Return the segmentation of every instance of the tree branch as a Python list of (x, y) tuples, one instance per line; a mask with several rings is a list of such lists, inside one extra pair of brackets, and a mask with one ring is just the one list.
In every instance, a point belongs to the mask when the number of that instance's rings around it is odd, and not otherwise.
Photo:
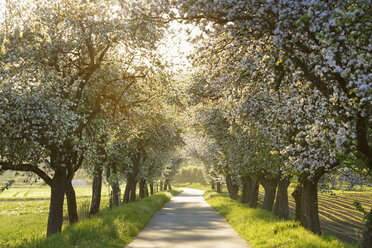
[(52, 179), (43, 171), (39, 168), (33, 165), (29, 164), (13, 164), (9, 162), (0, 162), (0, 170), (22, 171), (32, 172), (36, 174), (41, 178), (50, 186), (52, 185)]

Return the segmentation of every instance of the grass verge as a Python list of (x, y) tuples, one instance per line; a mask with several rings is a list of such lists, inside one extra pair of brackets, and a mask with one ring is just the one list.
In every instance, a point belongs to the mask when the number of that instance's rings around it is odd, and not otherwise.
[(26, 246), (28, 247), (53, 248), (72, 247), (87, 247), (91, 248), (106, 247), (122, 247), (132, 241), (137, 234), (145, 227), (155, 213), (162, 208), (165, 203), (169, 201), (171, 197), (180, 191), (171, 191), (171, 194), (167, 193), (158, 193), (145, 199), (141, 199), (135, 202), (123, 205), (110, 210), (105, 210), (92, 218), (83, 220), (73, 225), (66, 226), (61, 233), (56, 234), (43, 240), (36, 240)]
[(255, 248), (274, 247), (310, 247), (339, 248), (343, 247), (347, 248), (356, 247), (341, 241), (330, 235), (326, 235), (318, 236), (313, 234), (305, 229), (298, 223), (291, 220), (287, 221), (280, 219), (272, 214), (273, 213), (260, 209), (254, 209), (250, 208), (245, 205), (231, 199), (225, 194), (219, 194), (209, 189), (204, 195), (205, 200), (218, 212), (227, 219), (227, 220), (237, 232)]

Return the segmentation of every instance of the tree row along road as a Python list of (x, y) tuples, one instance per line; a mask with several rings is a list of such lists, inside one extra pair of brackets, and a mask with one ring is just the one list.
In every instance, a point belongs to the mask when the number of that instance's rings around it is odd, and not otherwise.
[(235, 231), (224, 218), (214, 211), (203, 198), (203, 191), (194, 189), (184, 188), (182, 193), (172, 198), (170, 202), (165, 205), (163, 209), (156, 214), (144, 230), (143, 229), (133, 242), (126, 246), (126, 248), (163, 247), (188, 247), (193, 248), (200, 247), (227, 248), (232, 247), (236, 248), (241, 247), (251, 247)]

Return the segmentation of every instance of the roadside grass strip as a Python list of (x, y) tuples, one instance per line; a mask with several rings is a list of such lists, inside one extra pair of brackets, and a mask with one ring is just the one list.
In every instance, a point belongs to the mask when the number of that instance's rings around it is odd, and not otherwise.
[(274, 216), (271, 212), (260, 209), (254, 209), (250, 208), (246, 205), (230, 199), (225, 193), (219, 194), (211, 190), (205, 192), (204, 197), (209, 204), (218, 212), (227, 219), (227, 220), (237, 232), (255, 248), (274, 247), (321, 247), (328, 248), (355, 247), (355, 246), (345, 243), (333, 236), (326, 234), (319, 236), (313, 234), (300, 226), (300, 224), (292, 220), (286, 221)]
[(66, 226), (61, 233), (56, 234), (43, 240), (37, 240), (23, 247), (51, 248), (74, 247), (104, 248), (123, 247), (135, 238), (139, 231), (143, 229), (155, 213), (162, 208), (165, 203), (169, 201), (171, 197), (179, 192), (173, 190), (172, 194), (162, 192), (143, 199), (108, 210), (102, 211), (94, 217), (88, 219), (82, 220), (75, 224)]

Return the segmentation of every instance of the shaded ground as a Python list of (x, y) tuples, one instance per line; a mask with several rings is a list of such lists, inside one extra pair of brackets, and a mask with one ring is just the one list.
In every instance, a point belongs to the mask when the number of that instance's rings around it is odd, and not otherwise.
[(133, 242), (126, 246), (127, 248), (164, 247), (174, 247), (195, 248), (199, 247), (224, 248), (229, 248), (250, 247), (235, 231), (222, 216), (215, 212), (203, 198), (203, 191), (194, 189), (182, 188), (184, 192), (172, 198), (170, 202), (165, 205), (163, 209), (158, 212), (152, 219), (145, 229), (143, 229)]

